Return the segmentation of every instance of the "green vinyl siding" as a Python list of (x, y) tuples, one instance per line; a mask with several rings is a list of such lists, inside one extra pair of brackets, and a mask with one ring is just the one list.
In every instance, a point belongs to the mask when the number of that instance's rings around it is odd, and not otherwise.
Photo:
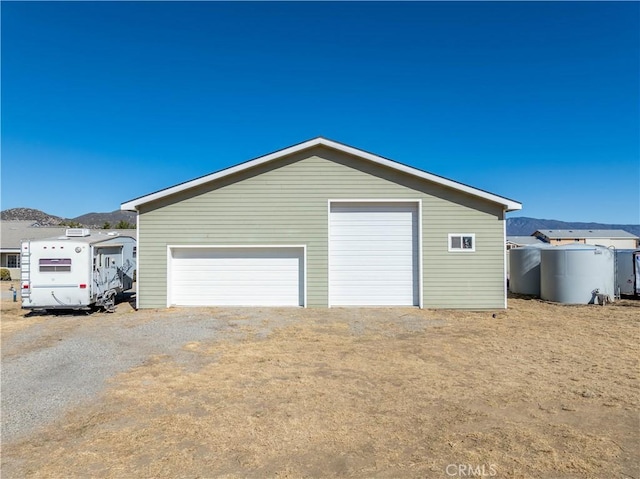
[[(138, 292), (140, 308), (165, 307), (167, 294), (167, 245), (307, 245), (307, 306), (327, 306), (328, 273), (328, 199), (402, 199), (422, 201), (423, 307), (486, 309), (504, 308), (504, 219), (503, 206), (327, 148), (320, 146), (142, 205), (139, 214)], [(448, 252), (448, 233), (475, 233), (476, 253)]]

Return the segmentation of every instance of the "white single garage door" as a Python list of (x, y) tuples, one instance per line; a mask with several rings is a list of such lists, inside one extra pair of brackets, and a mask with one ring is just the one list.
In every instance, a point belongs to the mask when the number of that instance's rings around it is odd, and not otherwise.
[(388, 305), (419, 306), (418, 202), (360, 203), (331, 202), (330, 209), (329, 301), (331, 306), (377, 306)]
[(170, 305), (185, 306), (304, 306), (304, 247), (283, 247), (170, 247), (168, 292)]

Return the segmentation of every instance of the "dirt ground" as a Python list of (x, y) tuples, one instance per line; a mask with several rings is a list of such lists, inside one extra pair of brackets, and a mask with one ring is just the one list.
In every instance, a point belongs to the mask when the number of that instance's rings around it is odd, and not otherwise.
[[(109, 387), (91, 403), (70, 412), (57, 423), (21, 441), (2, 445), (2, 478), (107, 478), (364, 477), (396, 478), (485, 477), (530, 478), (640, 478), (639, 357), (640, 301), (624, 300), (608, 306), (564, 306), (526, 298), (510, 298), (508, 311), (482, 312), (441, 311), (398, 308), (356, 309), (200, 309), (205, 318), (225, 316), (236, 321), (242, 334), (234, 338), (184, 344), (184, 349), (195, 353), (193, 364), (184, 365), (168, 355), (160, 355), (111, 379)], [(27, 317), (12, 303), (3, 300), (1, 331), (4, 338), (26, 328), (47, 324), (47, 316)], [(133, 312), (125, 302), (108, 321), (150, 321), (194, 311), (175, 309)], [(100, 328), (100, 314), (85, 318)], [(265, 335), (264, 324), (278, 324)]]

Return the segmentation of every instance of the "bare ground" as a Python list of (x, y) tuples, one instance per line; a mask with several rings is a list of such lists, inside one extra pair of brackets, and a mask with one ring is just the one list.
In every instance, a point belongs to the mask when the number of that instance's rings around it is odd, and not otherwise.
[[(125, 302), (113, 316), (70, 317), (68, 323), (45, 316), (26, 317), (13, 303), (3, 301), (1, 331), (4, 345), (19, 331), (51, 327), (51, 338), (70, 333), (82, 321), (82, 327), (145, 322), (191, 314), (234, 322), (239, 334), (214, 340), (185, 342), (183, 349), (193, 354), (189, 364), (161, 352), (142, 365), (111, 378), (109, 387), (91, 401), (27, 438), (2, 444), (2, 478), (63, 478), (268, 477), (404, 477), (640, 478), (639, 355), (640, 302), (628, 300), (605, 306), (563, 306), (525, 298), (511, 298), (508, 311), (474, 312), (403, 309), (175, 309), (133, 312)], [(43, 341), (10, 354), (21, 354), (49, 346)]]

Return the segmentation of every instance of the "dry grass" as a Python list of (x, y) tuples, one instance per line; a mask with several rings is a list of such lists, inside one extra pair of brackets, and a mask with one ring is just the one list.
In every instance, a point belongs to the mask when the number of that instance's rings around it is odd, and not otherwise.
[(11, 334), (34, 325), (45, 320), (44, 316), (25, 317), (25, 311), (21, 310), (21, 303), (19, 297), (17, 302), (13, 302), (10, 300), (2, 300), (0, 304), (0, 335), (4, 338)]
[(188, 368), (162, 355), (113, 379), (110, 389), (90, 407), (78, 410), (36, 437), (4, 447), (2, 477), (108, 477), (448, 477), (447, 465), (468, 464), (505, 478), (589, 478), (640, 477), (638, 403), (638, 330), (640, 302), (623, 301), (607, 307), (554, 305), (535, 300), (512, 299), (507, 312), (487, 313), (390, 309), (275, 310), (267, 314), (296, 315), (297, 322), (264, 338), (247, 322), (243, 340), (185, 344), (185, 348), (199, 354), (198, 363)]

